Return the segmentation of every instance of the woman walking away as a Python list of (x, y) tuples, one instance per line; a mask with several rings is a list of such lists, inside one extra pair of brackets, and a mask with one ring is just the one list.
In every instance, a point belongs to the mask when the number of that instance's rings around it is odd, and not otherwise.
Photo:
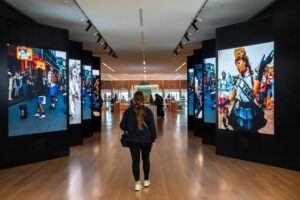
[(154, 117), (152, 111), (148, 108), (144, 106), (144, 97), (142, 92), (138, 91), (134, 94), (133, 105), (128, 108), (124, 113), (120, 124), (120, 128), (124, 131), (128, 131), (128, 140), (130, 144), (130, 149), (132, 160), (132, 169), (135, 181), (135, 191), (139, 191), (142, 187), (140, 180), (140, 171), (139, 167), (140, 163), (140, 153), (141, 151), (143, 161), (144, 181), (144, 187), (148, 187), (150, 184), (149, 178), (150, 166), (150, 154), (151, 148), (155, 141), (156, 137), (156, 130), (154, 121)]

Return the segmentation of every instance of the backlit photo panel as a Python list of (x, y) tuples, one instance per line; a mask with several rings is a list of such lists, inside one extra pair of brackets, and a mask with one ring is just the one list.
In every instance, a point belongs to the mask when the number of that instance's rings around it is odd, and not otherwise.
[(198, 64), (196, 65), (195, 66), (195, 72), (194, 83), (195, 87), (194, 91), (195, 105), (195, 118), (200, 119), (203, 117), (203, 96), (202, 85), (203, 85), (202, 81), (203, 75), (203, 71), (202, 64)]
[(91, 119), (92, 113), (92, 95), (93, 91), (92, 80), (92, 67), (87, 65), (83, 65), (82, 82), (82, 96), (83, 114), (83, 118), (84, 120), (89, 119)]
[(204, 88), (203, 86), (204, 100), (204, 122), (209, 123), (216, 123), (216, 94), (217, 90), (216, 83), (216, 59), (214, 58), (206, 58), (208, 59), (204, 59), (204, 69), (203, 82)]
[(69, 123), (72, 124), (80, 124), (81, 122), (81, 61), (79, 60), (70, 59), (69, 62)]
[(228, 49), (218, 51), (218, 128), (240, 131), (274, 135), (274, 80), (274, 42), (269, 42), (267, 43), (257, 44), (248, 46), (244, 46)]
[(100, 116), (101, 109), (102, 105), (102, 99), (100, 95), (100, 70), (92, 70), (92, 74), (93, 78), (92, 77), (93, 83), (92, 101), (92, 110), (93, 116)]
[(67, 91), (66, 68), (66, 52), (57, 51), (14, 45), (7, 45), (8, 53), (8, 100), (9, 104), (8, 111), (8, 136), (16, 136), (57, 131), (67, 130), (67, 119), (66, 112), (67, 108), (66, 95)]
[(188, 69), (188, 92), (187, 90), (188, 96), (188, 115), (194, 115), (194, 69)]

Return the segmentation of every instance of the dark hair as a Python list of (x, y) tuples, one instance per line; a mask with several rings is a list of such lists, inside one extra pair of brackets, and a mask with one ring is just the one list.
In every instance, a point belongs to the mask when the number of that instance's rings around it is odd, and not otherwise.
[(42, 77), (43, 73), (43, 70), (41, 68), (37, 68), (36, 73), (38, 77)]
[(140, 130), (144, 129), (142, 127), (144, 119), (143, 112), (142, 113), (143, 109), (144, 97), (142, 92), (138, 91), (134, 94), (134, 99), (133, 97), (134, 103), (134, 108), (136, 109), (137, 115), (138, 129)]

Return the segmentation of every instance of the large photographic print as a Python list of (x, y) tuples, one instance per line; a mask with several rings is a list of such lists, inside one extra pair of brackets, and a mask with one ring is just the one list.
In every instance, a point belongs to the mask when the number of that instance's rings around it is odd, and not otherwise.
[(196, 65), (195, 66), (195, 77), (194, 82), (195, 80), (195, 91), (194, 89), (195, 95), (195, 118), (201, 119), (203, 116), (203, 97), (202, 84), (203, 73), (202, 64), (198, 64)]
[(209, 59), (204, 59), (204, 71), (203, 80), (204, 88), (203, 86), (204, 100), (204, 122), (209, 123), (216, 123), (216, 59), (214, 58), (207, 58)]
[(93, 101), (92, 106), (93, 116), (100, 116), (103, 100), (100, 94), (100, 70), (92, 70), (93, 79), (92, 77), (93, 83), (93, 88), (92, 99)]
[(66, 97), (67, 90), (66, 73), (66, 52), (12, 45), (8, 45), (8, 98), (9, 104), (8, 113), (8, 135), (13, 136), (67, 130), (67, 119), (66, 110), (67, 106)]
[(84, 120), (89, 119), (91, 119), (92, 113), (91, 115), (92, 105), (91, 106), (92, 98), (92, 67), (87, 65), (83, 65), (82, 82), (82, 95), (83, 113), (83, 118)]
[(188, 115), (194, 115), (194, 69), (188, 69), (188, 92), (187, 90), (188, 94)]
[(274, 42), (268, 42), (249, 46), (245, 46), (218, 51), (218, 129), (226, 129), (239, 131), (274, 135), (274, 52)]
[(69, 59), (69, 123), (72, 124), (80, 124), (81, 122), (81, 61), (79, 60)]

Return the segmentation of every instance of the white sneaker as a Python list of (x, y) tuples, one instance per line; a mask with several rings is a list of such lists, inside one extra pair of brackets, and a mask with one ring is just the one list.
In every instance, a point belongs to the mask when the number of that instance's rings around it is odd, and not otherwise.
[(41, 116), (40, 113), (38, 113), (38, 112), (33, 115), (36, 117), (40, 117)]
[(138, 182), (135, 182), (135, 191), (140, 191), (142, 189), (142, 185), (141, 185), (140, 181), (136, 181)]
[(144, 187), (146, 187), (150, 186), (150, 181), (148, 180), (144, 180)]
[(39, 118), (46, 118), (46, 114), (42, 114)]

